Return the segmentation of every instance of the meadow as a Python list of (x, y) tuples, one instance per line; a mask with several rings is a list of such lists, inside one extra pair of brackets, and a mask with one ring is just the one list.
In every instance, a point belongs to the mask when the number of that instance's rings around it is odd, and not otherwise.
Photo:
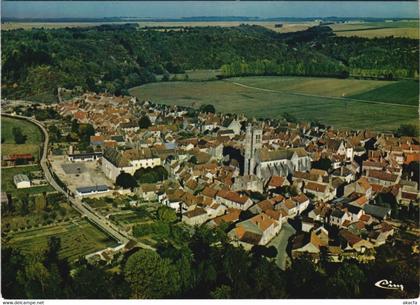
[[(41, 132), (38, 127), (33, 124), (23, 120), (7, 117), (1, 116), (1, 141), (2, 139), (1, 151), (2, 155), (17, 154), (31, 153), (37, 160), (39, 157), (40, 144), (42, 140), (42, 136)], [(19, 127), (24, 135), (27, 137), (25, 144), (15, 144), (13, 133), (12, 131), (14, 127)]]
[(31, 229), (9, 234), (10, 239), (7, 244), (21, 249), (23, 252), (30, 253), (46, 249), (48, 238), (52, 236), (59, 237), (61, 240), (61, 249), (59, 253), (59, 257), (72, 261), (80, 257), (108, 247), (115, 246), (118, 244), (108, 237), (108, 236), (86, 220), (78, 220), (55, 225), (33, 228)]
[[(240, 77), (221, 81), (197, 82), (175, 82), (153, 83), (130, 89), (130, 93), (142, 100), (152, 100), (153, 102), (171, 105), (196, 106), (203, 104), (213, 104), (219, 112), (239, 113), (258, 118), (281, 118), (283, 113), (287, 112), (295, 116), (299, 119), (307, 121), (318, 120), (326, 124), (341, 128), (362, 129), (367, 128), (382, 131), (393, 131), (403, 123), (417, 124), (417, 105), (412, 102), (418, 98), (418, 90), (413, 89), (415, 85), (410, 85), (411, 90), (398, 90), (399, 86), (407, 86), (406, 82), (391, 82), (367, 80), (293, 77)], [(376, 96), (373, 92), (382, 88), (381, 96), (386, 96), (388, 90), (393, 92), (400, 91), (394, 98), (378, 100), (380, 96)], [(360, 98), (362, 94), (368, 94), (373, 93), (364, 99)]]

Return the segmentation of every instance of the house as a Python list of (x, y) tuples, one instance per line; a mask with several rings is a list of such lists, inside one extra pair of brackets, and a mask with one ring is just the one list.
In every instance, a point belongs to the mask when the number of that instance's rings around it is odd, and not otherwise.
[(386, 222), (382, 222), (372, 228), (374, 229), (374, 230), (370, 232), (369, 237), (368, 235), (368, 240), (374, 244), (374, 246), (379, 246), (385, 244), (386, 240), (391, 236), (394, 234), (394, 229), (391, 225)]
[(289, 218), (291, 218), (295, 217), (298, 213), (298, 207), (296, 203), (296, 202), (289, 198), (290, 199), (288, 199), (284, 201), (279, 205), (279, 209), (284, 211)]
[(382, 171), (370, 170), (367, 174), (367, 176), (369, 183), (378, 184), (384, 186), (390, 186), (394, 185), (398, 183), (400, 179), (400, 176)]
[(313, 219), (304, 216), (303, 218), (302, 216), (302, 231), (305, 232), (309, 232), (313, 229), (315, 225), (315, 221)]
[(374, 247), (372, 243), (356, 235), (345, 229), (339, 231), (339, 236), (343, 243), (345, 251), (346, 250), (354, 250), (357, 252), (364, 253), (366, 250), (371, 249)]
[(342, 227), (345, 221), (351, 221), (351, 216), (346, 212), (338, 208), (335, 208), (332, 212), (330, 216), (330, 224), (333, 225), (340, 227)]
[(238, 221), (241, 211), (240, 209), (228, 208), (225, 212), (225, 214), (220, 216), (216, 217), (209, 221), (207, 225), (210, 227), (214, 227), (219, 226), (223, 224), (229, 224)]
[(91, 153), (69, 153), (68, 156), (68, 160), (71, 161), (94, 161), (101, 158), (102, 157), (102, 153), (100, 152), (95, 152)]
[(96, 136), (90, 136), (90, 145), (95, 147), (98, 146), (102, 146), (104, 144), (104, 140), (105, 140), (103, 136), (99, 135), (94, 135)]
[(137, 193), (141, 199), (142, 198), (145, 201), (154, 201), (158, 199), (158, 193), (157, 195), (158, 188), (156, 184), (141, 184), (139, 188), (138, 189)]
[(182, 219), (182, 221), (189, 225), (193, 226), (202, 224), (208, 220), (208, 214), (203, 208), (197, 207), (196, 208), (183, 214)]
[(242, 210), (247, 210), (253, 203), (251, 199), (248, 196), (240, 194), (236, 192), (224, 190), (219, 190), (216, 196), (216, 201), (230, 208), (236, 208)]
[(314, 195), (315, 199), (323, 201), (327, 201), (332, 199), (334, 196), (334, 194), (330, 192), (328, 185), (313, 182), (309, 182), (305, 184), (303, 189), (305, 193), (308, 193)]
[(296, 204), (297, 206), (297, 210), (298, 214), (300, 214), (308, 208), (310, 201), (308, 197), (304, 194), (302, 193), (299, 195), (295, 196), (291, 198)]
[(205, 206), (204, 210), (205, 209), (207, 213), (209, 218), (211, 219), (219, 216), (224, 215), (227, 209), (225, 206), (217, 203), (213, 203), (213, 204), (206, 206)]
[(116, 178), (123, 172), (134, 175), (135, 171), (141, 168), (152, 168), (161, 165), (161, 159), (154, 154), (149, 148), (135, 148), (131, 149), (121, 152), (113, 148), (105, 148), (102, 159), (102, 169), (107, 178), (111, 179), (112, 181), (116, 181)]
[(231, 230), (228, 234), (232, 239), (243, 245), (246, 249), (250, 249), (254, 245), (266, 245), (273, 237), (277, 235), (281, 228), (281, 223), (275, 220), (274, 220), (264, 213), (262, 213), (251, 218), (237, 224), (235, 228)]
[(311, 220), (317, 221), (326, 222), (331, 210), (329, 206), (328, 206), (324, 203), (320, 203), (313, 209), (308, 213), (308, 218), (313, 219)]
[(391, 214), (391, 209), (389, 208), (384, 207), (376, 205), (369, 204), (365, 204), (363, 208), (366, 214), (368, 214), (378, 219), (383, 220), (388, 218)]
[(319, 258), (320, 249), (323, 247), (327, 247), (329, 243), (329, 235), (327, 230), (323, 226), (313, 230), (309, 234), (305, 233), (297, 236), (293, 241), (292, 246), (292, 257), (296, 258), (304, 254), (308, 254), (315, 259)]
[(364, 211), (362, 208), (352, 205), (347, 204), (346, 206), (345, 204), (345, 210), (346, 208), (347, 212), (350, 217), (349, 221), (352, 222), (360, 221), (359, 220), (363, 214), (364, 216)]
[(13, 177), (14, 183), (17, 189), (27, 188), (31, 187), (31, 183), (30, 180), (27, 175), (22, 174), (18, 174)]
[(280, 176), (272, 176), (268, 182), (266, 186), (266, 187), (268, 190), (273, 189), (281, 188), (281, 187), (290, 185), (290, 184), (286, 177)]
[(107, 185), (94, 185), (96, 186), (80, 187), (76, 188), (76, 195), (80, 197), (85, 196), (101, 194), (108, 192), (108, 190), (109, 190)]

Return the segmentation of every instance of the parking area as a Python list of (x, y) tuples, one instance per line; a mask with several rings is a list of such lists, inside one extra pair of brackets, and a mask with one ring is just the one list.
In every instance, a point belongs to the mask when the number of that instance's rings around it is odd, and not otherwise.
[(70, 161), (64, 156), (54, 156), (49, 158), (54, 171), (58, 176), (68, 187), (71, 191), (75, 192), (76, 188), (87, 187), (101, 185), (106, 185), (111, 188), (113, 187), (112, 181), (107, 178), (102, 172), (100, 160), (90, 161)]

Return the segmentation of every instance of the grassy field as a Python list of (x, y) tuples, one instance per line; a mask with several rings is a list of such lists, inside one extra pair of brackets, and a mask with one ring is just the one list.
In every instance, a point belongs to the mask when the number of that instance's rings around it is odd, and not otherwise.
[(55, 236), (61, 238), (61, 245), (62, 247), (59, 253), (60, 257), (72, 261), (80, 257), (111, 246), (116, 246), (116, 242), (111, 239), (104, 233), (91, 224), (86, 220), (79, 220), (75, 222), (70, 222), (63, 224), (55, 225), (46, 227), (36, 228), (20, 232), (9, 234), (11, 238), (7, 243), (11, 245), (22, 249), (22, 251), (27, 253), (39, 249), (45, 249), (47, 243), (48, 237)]
[(419, 102), (419, 83), (415, 81), (402, 81), (388, 84), (384, 86), (379, 87), (369, 91), (357, 94), (352, 95), (351, 98), (385, 102), (394, 103), (408, 104), (409, 105), (418, 106)]
[(376, 22), (354, 23), (338, 24), (330, 25), (334, 32), (338, 36), (347, 36), (345, 37), (355, 36), (368, 38), (381, 37), (387, 37), (391, 36), (398, 37), (405, 37), (415, 39), (419, 39), (419, 21), (395, 21), (393, 22)]
[(392, 89), (397, 91), (398, 86), (405, 83), (359, 80), (345, 80), (322, 78), (285, 77), (248, 77), (244, 78), (235, 78), (223, 81), (199, 82), (170, 82), (149, 84), (131, 89), (131, 94), (143, 100), (149, 99), (157, 103), (182, 105), (189, 106), (209, 103), (214, 105), (217, 111), (224, 112), (243, 113), (249, 116), (273, 118), (280, 118), (285, 111), (295, 115), (298, 119), (310, 121), (315, 119), (336, 127), (361, 129), (368, 128), (378, 130), (394, 130), (402, 123), (408, 123), (417, 124), (417, 107), (412, 104), (412, 98), (417, 95), (419, 91), (404, 91), (404, 96), (396, 96), (392, 103), (388, 100), (377, 101), (373, 99), (361, 101), (349, 98), (350, 97), (373, 91), (391, 85), (396, 86)]
[[(16, 154), (25, 153), (32, 153), (37, 160), (39, 158), (39, 154), (40, 144), (42, 140), (42, 135), (40, 131), (37, 126), (26, 121), (2, 116), (1, 119), (1, 136), (2, 140), (1, 151), (2, 155)], [(12, 131), (15, 126), (21, 128), (22, 133), (27, 136), (27, 141), (23, 144), (15, 144), (14, 137)]]
[(28, 175), (31, 172), (35, 171), (39, 171), (42, 169), (37, 165), (32, 165), (28, 166), (22, 166), (10, 168), (1, 168), (1, 190), (4, 192), (11, 193), (13, 197), (16, 196), (27, 193), (31, 194), (55, 191), (50, 185), (46, 186), (34, 187), (23, 189), (17, 189), (14, 184), (13, 177), (18, 174), (24, 174)]

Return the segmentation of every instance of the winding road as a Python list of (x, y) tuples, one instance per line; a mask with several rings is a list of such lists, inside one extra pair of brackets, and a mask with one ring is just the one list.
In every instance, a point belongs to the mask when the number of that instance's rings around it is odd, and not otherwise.
[[(4, 116), (26, 120), (38, 126), (44, 134), (44, 141), (40, 161), (40, 165), (45, 175), (46, 179), (55, 190), (64, 194), (68, 199), (72, 207), (79, 212), (82, 216), (87, 218), (105, 232), (116, 240), (121, 244), (126, 244), (130, 239), (128, 233), (117, 227), (103, 216), (96, 213), (79, 199), (77, 198), (73, 198), (67, 194), (65, 190), (55, 181), (50, 168), (47, 163), (49, 136), (47, 131), (42, 123), (32, 118), (18, 115), (14, 115), (2, 113), (1, 115)], [(142, 247), (152, 249), (149, 245), (141, 244)]]

